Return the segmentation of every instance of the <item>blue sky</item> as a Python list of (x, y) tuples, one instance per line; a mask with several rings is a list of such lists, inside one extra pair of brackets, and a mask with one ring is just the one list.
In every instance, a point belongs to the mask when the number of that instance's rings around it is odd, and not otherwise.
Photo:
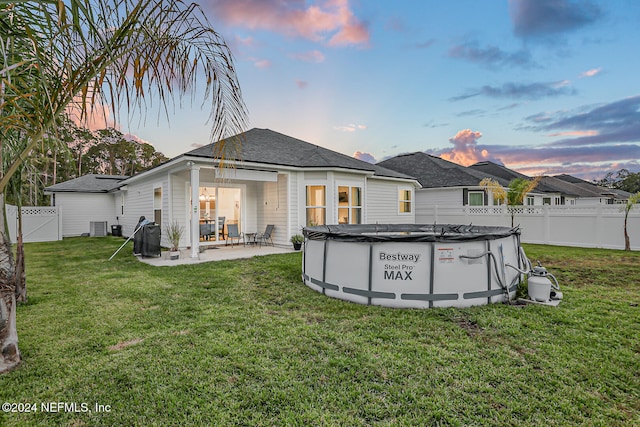
[[(401, 153), (423, 151), (466, 165), (489, 159), (530, 175), (567, 173), (589, 179), (602, 177), (607, 172), (623, 168), (640, 172), (640, 2), (633, 0), (586, 1), (564, 0), (452, 0), (390, 1), (340, 0), (318, 1), (288, 0), (202, 0), (201, 6), (232, 49), (251, 127), (267, 128), (368, 161), (379, 161)], [(129, 124), (125, 129), (171, 157), (208, 142), (210, 127), (206, 125), (208, 113), (195, 104), (178, 107), (169, 125), (159, 124), (151, 113), (144, 124)]]

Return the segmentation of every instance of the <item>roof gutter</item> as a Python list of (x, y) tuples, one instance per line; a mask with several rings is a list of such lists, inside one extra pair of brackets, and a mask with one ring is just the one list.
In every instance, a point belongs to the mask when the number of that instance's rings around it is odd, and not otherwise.
[[(337, 167), (302, 167), (282, 165), (275, 165), (263, 163), (233, 160), (225, 160), (224, 163), (230, 168), (254, 168), (258, 170), (263, 170), (276, 171), (280, 170), (285, 171), (322, 171), (345, 172), (361, 174), (373, 178), (394, 180), (406, 182), (411, 181), (420, 189), (420, 185), (415, 179), (409, 178), (391, 177), (376, 175), (374, 170), (365, 170)], [(165, 163), (126, 179), (121, 182), (122, 186), (133, 183), (153, 173), (164, 171), (172, 168), (174, 173), (183, 170), (187, 170), (187, 163), (191, 161), (195, 162), (204, 167), (216, 168), (219, 163), (219, 159), (183, 154)]]

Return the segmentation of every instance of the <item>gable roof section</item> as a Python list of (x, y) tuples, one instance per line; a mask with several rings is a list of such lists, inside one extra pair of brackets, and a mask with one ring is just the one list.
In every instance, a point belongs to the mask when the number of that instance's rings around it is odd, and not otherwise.
[[(598, 194), (597, 198), (598, 197), (612, 197), (616, 199), (623, 200), (627, 200), (631, 193), (621, 190), (608, 188), (600, 186), (570, 175), (564, 174), (560, 175), (554, 176), (554, 178), (570, 183), (581, 188)], [(589, 196), (592, 197), (597, 197), (595, 196)]]
[[(254, 128), (237, 136), (240, 144), (239, 155), (226, 159), (241, 162), (248, 162), (304, 168), (341, 168), (371, 172), (378, 176), (408, 179), (415, 179), (412, 175), (378, 166), (277, 132), (267, 129)], [(189, 156), (208, 158), (214, 158), (218, 142), (184, 153)]]
[(53, 193), (58, 192), (74, 192), (97, 193), (107, 193), (120, 187), (122, 181), (128, 177), (126, 176), (114, 175), (107, 175), (89, 174), (74, 179), (53, 185), (45, 188), (45, 191)]
[(624, 200), (629, 196), (607, 188), (598, 186), (579, 179), (580, 178), (571, 177), (573, 182), (557, 177), (544, 176), (541, 182), (545, 187), (550, 188), (554, 191), (566, 195), (584, 198), (604, 198)]
[(427, 154), (423, 152), (415, 152), (396, 156), (392, 158), (379, 162), (378, 165), (390, 169), (415, 176), (423, 188), (455, 187), (462, 186), (478, 186), (481, 180), (485, 178), (493, 178), (502, 185), (507, 185), (508, 182), (501, 178), (461, 166), (438, 157)]
[(508, 168), (502, 165), (489, 161), (482, 161), (474, 164), (468, 167), (473, 170), (496, 177), (502, 178), (508, 182), (512, 180), (518, 178), (522, 178), (529, 179), (531, 178), (514, 170)]
[[(523, 179), (530, 180), (533, 178), (508, 168), (505, 166), (489, 161), (483, 161), (469, 166), (469, 168), (480, 172), (501, 178), (506, 182), (506, 186), (515, 179), (521, 178)], [(531, 193), (557, 193), (562, 191), (558, 189), (558, 186), (548, 185), (548, 182), (543, 178), (534, 189)]]

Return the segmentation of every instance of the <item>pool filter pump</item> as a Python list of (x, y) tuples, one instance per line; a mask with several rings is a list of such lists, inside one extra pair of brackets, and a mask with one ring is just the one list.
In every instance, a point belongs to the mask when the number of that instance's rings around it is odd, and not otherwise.
[(554, 276), (538, 263), (538, 266), (534, 267), (529, 273), (528, 282), (528, 294), (531, 300), (538, 302), (548, 302), (551, 300), (562, 300), (562, 294), (559, 290), (559, 287), (557, 281)]

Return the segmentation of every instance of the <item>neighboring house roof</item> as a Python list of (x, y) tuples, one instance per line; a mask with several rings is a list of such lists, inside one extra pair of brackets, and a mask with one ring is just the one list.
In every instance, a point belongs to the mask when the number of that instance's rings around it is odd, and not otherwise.
[(468, 167), (479, 172), (504, 179), (508, 182), (512, 180), (518, 178), (522, 178), (529, 179), (531, 178), (516, 171), (490, 161), (482, 161), (474, 164)]
[[(416, 179), (410, 174), (406, 174), (379, 166), (288, 136), (268, 129), (254, 128), (236, 136), (240, 146), (237, 154), (230, 153), (226, 160), (233, 160), (241, 162), (248, 162), (306, 168), (341, 168), (373, 172), (377, 176), (411, 179)], [(220, 142), (216, 142), (187, 152), (185, 156), (209, 158), (215, 158)]]
[[(507, 184), (515, 179), (522, 178), (530, 181), (532, 178), (516, 171), (490, 161), (482, 161), (468, 167), (469, 168), (504, 179), (507, 183)], [(555, 193), (562, 192), (555, 187), (547, 185), (543, 178), (538, 184), (532, 192), (533, 193)]]
[(58, 192), (74, 192), (97, 193), (106, 193), (120, 187), (122, 181), (128, 177), (126, 176), (89, 174), (74, 179), (53, 185), (45, 188), (45, 191), (53, 193)]
[(427, 154), (423, 152), (416, 152), (396, 156), (392, 158), (379, 162), (378, 165), (386, 168), (391, 169), (407, 174), (415, 176), (423, 188), (455, 187), (462, 186), (478, 186), (481, 180), (485, 178), (491, 178), (506, 186), (508, 181), (496, 176), (488, 174), (472, 169), (466, 168), (438, 157)]
[(597, 194), (597, 196), (591, 196), (594, 197), (612, 197), (616, 199), (623, 200), (629, 199), (627, 198), (632, 194), (623, 190), (615, 189), (608, 188), (600, 186), (570, 175), (565, 174), (561, 174), (553, 177), (566, 182), (567, 182), (586, 190)]

